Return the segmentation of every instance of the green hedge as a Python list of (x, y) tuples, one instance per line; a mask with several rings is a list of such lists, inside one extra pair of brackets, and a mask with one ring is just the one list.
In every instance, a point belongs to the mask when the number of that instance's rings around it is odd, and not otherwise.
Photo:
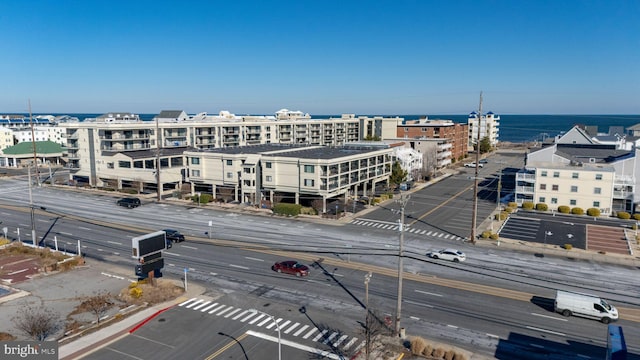
[(274, 214), (282, 215), (295, 216), (299, 215), (301, 211), (302, 207), (302, 206), (298, 204), (282, 203), (278, 203), (272, 209)]
[(302, 207), (300, 210), (300, 214), (307, 215), (317, 215), (317, 212), (314, 208), (310, 207)]
[(584, 210), (582, 208), (578, 207), (575, 207), (571, 209), (571, 213), (575, 215), (582, 215), (584, 214)]
[(537, 203), (535, 207), (537, 211), (547, 211), (548, 209), (548, 205), (544, 203)]
[(526, 210), (532, 210), (534, 207), (534, 203), (532, 202), (523, 202), (522, 204), (522, 208)]
[(631, 218), (631, 216), (628, 212), (624, 212), (620, 211), (621, 212), (617, 212), (617, 216), (620, 220), (621, 219), (627, 220)]
[(515, 202), (509, 202), (508, 205), (508, 207), (515, 208), (519, 207), (517, 206), (519, 205)]
[(571, 210), (570, 207), (565, 205), (562, 205), (558, 207), (557, 211), (560, 213), (569, 214)]
[(196, 195), (191, 196), (191, 200), (195, 203), (198, 203), (198, 199), (200, 203), (201, 204), (206, 204), (212, 201), (213, 197), (211, 194), (201, 194), (200, 196)]
[(640, 213), (634, 213), (633, 215), (633, 219), (637, 221), (640, 221)]
[(492, 234), (491, 231), (487, 230), (485, 231), (483, 231), (481, 235), (482, 238), (485, 239), (489, 238), (491, 235)]
[(601, 214), (600, 210), (597, 208), (589, 208), (586, 213), (587, 213), (588, 216), (597, 217), (599, 217)]

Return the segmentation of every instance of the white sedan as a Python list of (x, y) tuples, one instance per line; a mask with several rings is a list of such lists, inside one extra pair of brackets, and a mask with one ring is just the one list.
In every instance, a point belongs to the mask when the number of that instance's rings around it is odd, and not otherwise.
[(466, 260), (466, 255), (462, 252), (458, 250), (454, 249), (445, 249), (443, 250), (435, 251), (427, 253), (426, 255), (431, 258), (436, 259), (441, 259), (456, 262), (461, 262)]

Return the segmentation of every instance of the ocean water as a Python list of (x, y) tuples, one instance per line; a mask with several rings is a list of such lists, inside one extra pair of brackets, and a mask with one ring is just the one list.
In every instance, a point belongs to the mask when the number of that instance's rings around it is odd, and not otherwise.
[[(569, 130), (575, 125), (598, 126), (598, 133), (608, 133), (610, 127), (621, 127), (625, 129), (629, 127), (640, 123), (640, 115), (506, 115), (496, 114), (500, 116), (499, 135), (499, 141), (520, 143), (540, 140), (558, 135)], [(461, 115), (427, 115), (430, 120), (441, 119), (451, 120), (457, 123), (467, 123), (468, 114)], [(86, 118), (94, 118), (103, 114), (41, 114), (45, 115), (68, 115), (76, 117), (82, 121)], [(419, 119), (422, 115), (402, 115), (383, 115), (387, 117), (396, 116), (409, 120)], [(151, 121), (156, 114), (138, 114), (142, 120)], [(340, 117), (342, 115), (312, 115), (312, 118)], [(381, 116), (379, 115), (367, 115), (371, 116)], [(32, 114), (35, 116), (40, 114)]]

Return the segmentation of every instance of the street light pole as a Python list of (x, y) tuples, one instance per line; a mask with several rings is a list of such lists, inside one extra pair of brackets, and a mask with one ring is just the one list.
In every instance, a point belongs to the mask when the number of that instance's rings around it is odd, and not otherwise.
[(33, 203), (32, 190), (32, 181), (30, 167), (29, 165), (28, 170), (28, 180), (29, 186), (28, 188), (30, 212), (31, 225), (32, 241), (34, 246), (37, 246), (36, 232), (35, 221), (34, 207)]
[(477, 125), (476, 155), (475, 168), (474, 184), (473, 203), (472, 218), (471, 239), (471, 243), (474, 244), (476, 243), (476, 232), (477, 212), (478, 198), (477, 200), (478, 190), (479, 161), (480, 149), (480, 141), (481, 137), (480, 134), (482, 118), (482, 93), (481, 91), (480, 96), (479, 111)]
[(275, 317), (271, 315), (256, 309), (251, 309), (248, 311), (259, 313), (264, 315), (268, 317), (273, 321), (276, 326), (276, 329), (278, 333), (278, 360), (281, 360), (281, 334), (280, 327), (278, 321), (276, 321)]
[(401, 197), (399, 201), (401, 206), (401, 210), (399, 222), (399, 243), (398, 266), (398, 286), (397, 303), (395, 325), (395, 331), (398, 336), (401, 336), (401, 329), (400, 324), (401, 314), (402, 292), (403, 270), (403, 253), (404, 231), (404, 220), (405, 206), (409, 199), (409, 197), (401, 193)]
[(365, 333), (366, 347), (366, 360), (370, 360), (370, 317), (368, 297), (368, 285), (370, 280), (372, 276), (372, 272), (365, 275), (365, 281), (364, 279), (365, 289), (365, 304), (366, 312), (365, 327), (366, 335)]

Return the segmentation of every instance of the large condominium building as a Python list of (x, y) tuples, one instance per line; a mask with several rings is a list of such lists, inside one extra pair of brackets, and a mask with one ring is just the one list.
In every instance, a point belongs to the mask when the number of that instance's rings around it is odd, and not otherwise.
[(188, 160), (189, 180), (193, 186), (193, 191), (212, 194), (216, 199), (233, 200), (259, 205), (265, 201), (276, 202), (286, 198), (288, 202), (310, 206), (321, 204), (319, 211), (327, 213), (327, 199), (341, 197), (346, 202), (347, 196), (361, 192), (367, 194), (378, 182), (387, 181), (390, 174), (393, 149), (383, 143), (369, 145), (357, 144), (338, 146), (309, 146), (270, 144), (224, 148), (184, 152)]
[(186, 179), (185, 173), (186, 165), (182, 156), (183, 151), (198, 149), (202, 150), (265, 144), (296, 144), (330, 146), (337, 146), (358, 140), (368, 135), (384, 136), (403, 119), (395, 118), (343, 116), (339, 118), (313, 119), (304, 114), (283, 109), (274, 116), (237, 116), (224, 111), (214, 116), (203, 113), (191, 116), (180, 110), (163, 111), (152, 121), (141, 121), (137, 115), (126, 113), (109, 113), (94, 119), (59, 124), (66, 129), (70, 176), (74, 180), (88, 183), (93, 186), (102, 186), (106, 183), (114, 183), (118, 188), (125, 186), (151, 190), (156, 188), (155, 165), (159, 158), (161, 175), (160, 180), (163, 191), (179, 187)]
[(555, 209), (559, 206), (579, 207), (583, 209), (596, 208), (603, 214), (614, 214), (618, 211), (635, 212), (636, 203), (634, 194), (640, 169), (637, 165), (639, 157), (637, 148), (627, 150), (612, 144), (599, 144), (582, 129), (577, 126), (551, 144), (527, 155), (525, 168), (516, 174), (516, 202), (520, 204), (527, 202), (548, 204), (549, 209)]
[(492, 147), (497, 146), (499, 139), (499, 134), (500, 116), (496, 115), (492, 112), (489, 112), (484, 115), (480, 116), (474, 111), (468, 116), (468, 145), (469, 149), (473, 149), (479, 138), (481, 142), (485, 138), (489, 138), (489, 142)]

